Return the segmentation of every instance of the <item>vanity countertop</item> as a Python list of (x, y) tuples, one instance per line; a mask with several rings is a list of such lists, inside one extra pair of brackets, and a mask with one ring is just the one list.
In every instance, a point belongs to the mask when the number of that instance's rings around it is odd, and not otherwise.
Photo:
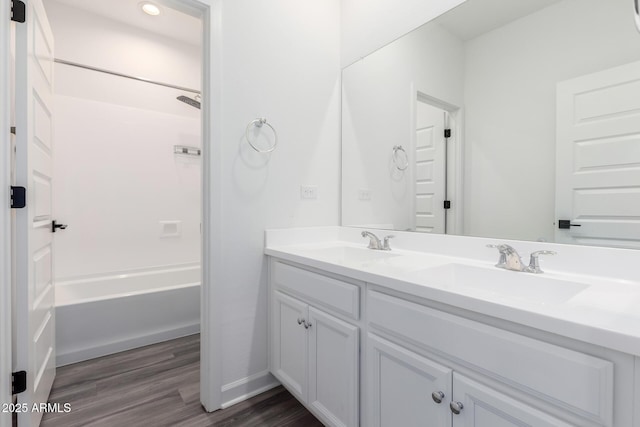
[(493, 262), (471, 257), (453, 255), (451, 251), (443, 250), (444, 254), (403, 249), (401, 245), (390, 251), (367, 250), (365, 240), (357, 243), (350, 239), (331, 240), (340, 236), (330, 233), (309, 232), (303, 242), (268, 234), (280, 231), (267, 231), (265, 254), (277, 258), (379, 286), (413, 296), (430, 300), (530, 327), (630, 354), (640, 357), (640, 281), (621, 278), (579, 274), (547, 270), (541, 275), (503, 270), (495, 267)]

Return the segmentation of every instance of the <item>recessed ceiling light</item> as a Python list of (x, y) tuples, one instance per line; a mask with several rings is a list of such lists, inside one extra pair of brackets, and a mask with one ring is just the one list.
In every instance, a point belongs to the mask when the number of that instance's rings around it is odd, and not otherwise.
[(143, 11), (147, 14), (152, 16), (156, 16), (160, 14), (160, 10), (159, 7), (152, 3), (148, 2), (144, 2), (140, 4)]

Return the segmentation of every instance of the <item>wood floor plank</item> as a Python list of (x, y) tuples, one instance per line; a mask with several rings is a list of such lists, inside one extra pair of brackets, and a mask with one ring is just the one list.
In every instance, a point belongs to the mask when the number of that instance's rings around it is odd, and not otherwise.
[(65, 366), (59, 369), (56, 379), (56, 387), (62, 387), (68, 384), (73, 384), (77, 383), (79, 379), (87, 381), (99, 379), (105, 376), (110, 376), (120, 372), (125, 372), (131, 369), (137, 369), (146, 364), (152, 364), (158, 361), (174, 358), (172, 350), (178, 347), (191, 344), (199, 345), (199, 339), (193, 336), (189, 336), (163, 343), (144, 347), (94, 359), (87, 361)]
[(185, 405), (193, 403), (198, 403), (200, 394), (200, 386), (199, 381), (179, 388), (178, 390), (182, 398)]
[(77, 421), (83, 426), (82, 422), (93, 421), (113, 413), (130, 409), (164, 398), (169, 393), (174, 392), (183, 404), (177, 389), (188, 381), (199, 381), (198, 366), (193, 366), (188, 369), (176, 369), (149, 377), (140, 378), (138, 382), (120, 383), (120, 387), (113, 387), (106, 391), (99, 391), (97, 396), (72, 403), (73, 415), (59, 414), (73, 424)]
[[(164, 426), (170, 426), (177, 421), (176, 417), (183, 414), (176, 414), (176, 410), (184, 409), (181, 398), (177, 392), (174, 391), (159, 398), (152, 400), (140, 405), (136, 405), (125, 410), (121, 411), (105, 416), (86, 424), (87, 427), (102, 427), (125, 426), (140, 426), (144, 425), (161, 427)], [(165, 409), (169, 407), (173, 409), (170, 413)]]
[(197, 362), (184, 366), (173, 367), (164, 371), (155, 370), (154, 375), (144, 376), (135, 375), (130, 377), (128, 381), (116, 381), (106, 387), (98, 382), (96, 395), (78, 399), (70, 402), (75, 413), (73, 417), (66, 417), (71, 421), (76, 418), (83, 420), (99, 418), (119, 409), (124, 409), (145, 403), (149, 400), (161, 398), (166, 394), (167, 390), (175, 390), (178, 397), (177, 389), (187, 383), (199, 381), (199, 367)]
[(321, 423), (281, 386), (275, 388), (224, 410), (208, 413), (202, 407), (199, 400), (199, 355), (200, 349), (199, 334), (59, 368), (50, 399), (51, 403), (71, 403), (71, 413), (46, 413), (41, 424), (44, 427), (104, 427), (135, 426), (148, 427), (321, 427)]

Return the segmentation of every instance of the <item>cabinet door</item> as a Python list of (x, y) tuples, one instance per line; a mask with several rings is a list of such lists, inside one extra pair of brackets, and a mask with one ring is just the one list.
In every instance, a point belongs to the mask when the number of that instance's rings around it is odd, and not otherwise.
[(418, 427), (451, 427), (451, 413), (448, 406), (451, 399), (452, 370), (373, 334), (368, 334), (366, 359), (367, 357), (368, 372), (366, 390), (366, 425), (374, 427)]
[(310, 306), (309, 311), (309, 340), (309, 386), (308, 403), (322, 415), (326, 424), (336, 426), (354, 427), (358, 426), (359, 410), (358, 390), (359, 368), (359, 328), (347, 323)]
[(308, 334), (303, 324), (299, 324), (299, 319), (307, 319), (308, 307), (305, 303), (276, 291), (273, 295), (272, 305), (271, 348), (271, 371), (287, 388), (293, 394), (303, 402), (307, 401), (308, 356), (307, 352), (308, 344)]
[(453, 383), (454, 396), (451, 405), (462, 405), (459, 414), (453, 415), (453, 427), (520, 427), (524, 426), (545, 427), (568, 427), (573, 426), (550, 415), (474, 381), (455, 372)]

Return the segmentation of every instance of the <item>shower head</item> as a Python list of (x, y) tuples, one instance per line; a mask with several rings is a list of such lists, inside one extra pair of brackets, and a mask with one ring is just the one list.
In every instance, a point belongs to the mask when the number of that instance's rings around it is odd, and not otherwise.
[(200, 99), (201, 101), (201, 97), (198, 93), (194, 98), (190, 98), (186, 96), (182, 95), (177, 97), (177, 100), (181, 101), (189, 105), (198, 109), (199, 109), (201, 108), (201, 104)]

